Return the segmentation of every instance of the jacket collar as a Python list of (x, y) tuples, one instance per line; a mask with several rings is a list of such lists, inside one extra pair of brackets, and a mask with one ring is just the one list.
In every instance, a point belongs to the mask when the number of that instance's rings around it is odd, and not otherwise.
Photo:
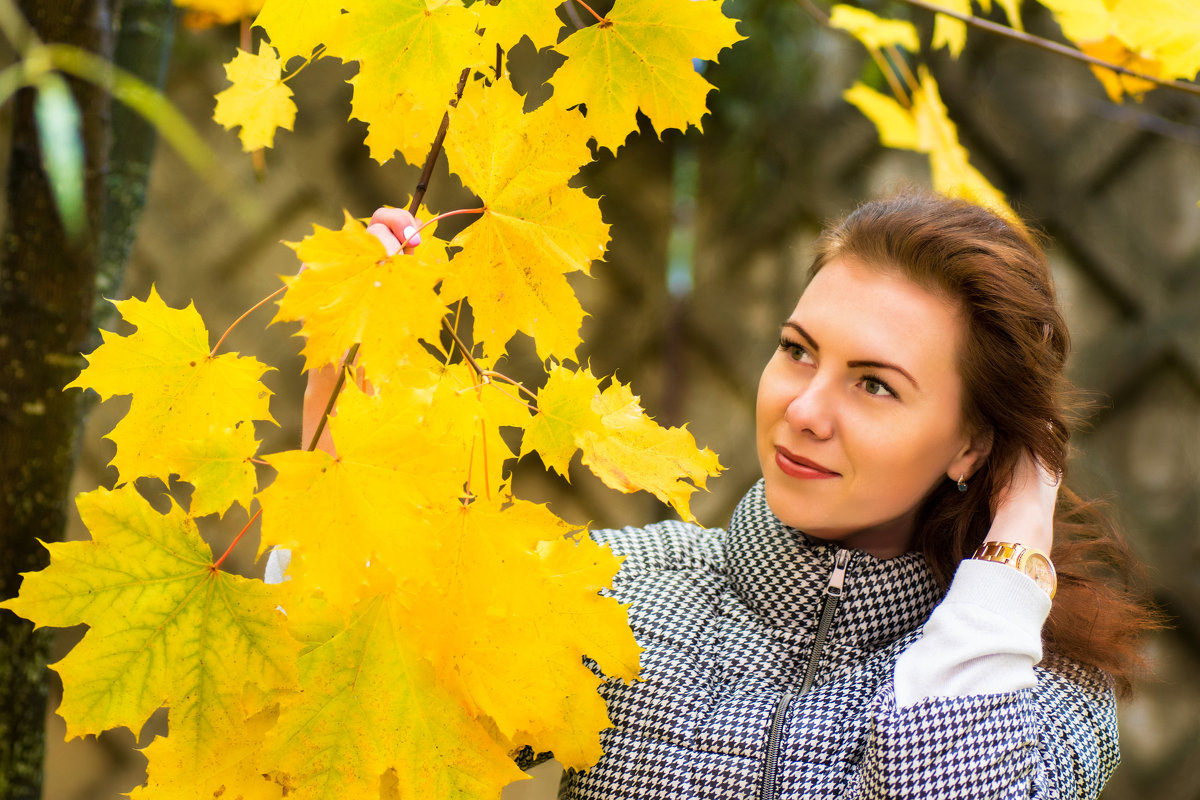
[[(766, 504), (763, 480), (759, 480), (736, 507), (727, 533), (726, 564), (731, 588), (744, 604), (767, 623), (789, 634), (803, 636), (811, 627), (815, 629), (838, 545), (820, 543), (779, 521)], [(942, 594), (920, 553), (910, 552), (892, 559), (879, 559), (864, 551), (852, 551), (833, 631), (833, 640), (845, 639), (847, 645), (872, 650), (896, 640), (922, 624)]]

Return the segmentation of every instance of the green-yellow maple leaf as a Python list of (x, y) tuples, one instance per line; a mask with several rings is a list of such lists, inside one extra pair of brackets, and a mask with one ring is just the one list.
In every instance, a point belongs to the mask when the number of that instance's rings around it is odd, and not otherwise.
[(708, 477), (718, 474), (722, 468), (715, 453), (707, 449), (699, 450), (692, 435), (686, 428), (663, 428), (646, 415), (629, 388), (615, 380), (593, 399), (593, 407), (600, 416), (605, 433), (582, 432), (578, 438), (584, 463), (610, 487), (626, 493), (641, 490), (649, 491), (662, 501), (671, 505), (684, 520), (695, 521), (689, 507), (690, 496), (699, 488), (705, 488)]
[(424, 0), (343, 0), (343, 12), (327, 38), (327, 54), (359, 65), (359, 72), (353, 79), (352, 116), (368, 124), (367, 143), (372, 157), (381, 162), (389, 160), (397, 149), (409, 163), (421, 165), (455, 92), (462, 70), (483, 64), (494, 53), (482, 51), (482, 39), (476, 34), (477, 13), (458, 2), (428, 3)]
[(578, 436), (586, 432), (601, 434), (604, 430), (600, 416), (592, 405), (599, 393), (598, 382), (589, 370), (573, 371), (557, 364), (551, 366), (546, 384), (537, 393), (537, 413), (527, 425), (522, 440), (521, 456), (536, 450), (546, 466), (567, 478), (570, 460), (579, 448)]
[(894, 45), (902, 47), (912, 52), (919, 51), (919, 39), (914, 25), (906, 21), (880, 18), (865, 9), (839, 4), (831, 8), (830, 23), (832, 27), (847, 31), (869, 48), (881, 48)]
[(233, 85), (216, 96), (217, 102), (213, 119), (228, 130), (241, 125), (240, 137), (244, 151), (251, 152), (266, 147), (272, 147), (277, 128), (292, 129), (297, 110), (292, 98), (292, 90), (282, 81), (282, 66), (276, 50), (264, 44), (256, 56), (239, 49), (234, 58), (225, 65), (226, 77)]
[(395, 780), (399, 798), (497, 798), (503, 785), (524, 778), (508, 754), (454, 698), (411, 642), (412, 613), (395, 594), (365, 598), (355, 609), (347, 627), (330, 640), (304, 654), (299, 661), (301, 694), (281, 710), (279, 723), (269, 736), (267, 770), (283, 772), (292, 788), (288, 796), (300, 800), (341, 800), (348, 797), (378, 797), (385, 773)]
[(168, 307), (152, 287), (146, 301), (131, 299), (114, 303), (124, 319), (138, 329), (127, 337), (103, 331), (103, 342), (88, 358), (88, 365), (68, 387), (93, 389), (105, 400), (116, 395), (134, 394), (129, 411), (107, 436), (118, 448), (111, 462), (124, 482), (140, 477), (156, 477), (166, 481), (174, 473), (195, 487), (190, 509), (194, 516), (224, 511), (236, 501), (248, 508), (258, 480), (250, 460), (258, 448), (252, 432), (252, 420), (271, 420), (268, 408), (270, 394), (259, 378), (269, 368), (254, 359), (230, 353), (211, 357), (207, 331), (194, 307), (175, 309)]
[(590, 157), (581, 117), (550, 102), (527, 114), (522, 113), (523, 99), (503, 80), (489, 88), (472, 90), (454, 113), (445, 145), (450, 168), (483, 200), (485, 212), (451, 242), (464, 248), (454, 258), (440, 292), (448, 302), (465, 296), (470, 302), (475, 316), (474, 336), (488, 354), (499, 354), (517, 330), (533, 337), (540, 357), (572, 358), (578, 343), (583, 311), (563, 273), (575, 270), (588, 271), (592, 260), (602, 257), (609, 233), (596, 200), (566, 183)]
[(338, 232), (315, 225), (315, 232), (299, 243), (288, 243), (307, 268), (297, 275), (284, 278), (289, 290), (280, 302), (275, 321), (301, 321), (300, 335), (307, 338), (303, 351), (307, 370), (339, 362), (354, 343), (360, 343), (359, 363), (374, 382), (386, 382), (396, 369), (410, 363), (423, 364), (431, 360), (420, 341), (437, 342), (446, 308), (434, 288), (448, 268), (445, 249), (432, 242), (408, 255), (400, 253), (389, 257), (380, 241), (347, 212), (343, 228)]
[(437, 524), (434, 536), (439, 543), (437, 572), (411, 587), (412, 625), (419, 631), (421, 652), (428, 654), (438, 672), (472, 715), (492, 720), (506, 740), (551, 752), (565, 765), (583, 769), (592, 765), (601, 754), (598, 733), (610, 724), (604, 704), (596, 691), (601, 680), (583, 662), (583, 656), (591, 657), (608, 677), (630, 680), (637, 675), (639, 649), (629, 629), (623, 606), (597, 592), (610, 584), (621, 560), (587, 537), (567, 538), (573, 529), (542, 506), (511, 498), (494, 498), (446, 510)]
[(218, 761), (222, 738), (259, 710), (245, 705), (248, 685), (257, 684), (264, 692), (293, 688), (298, 646), (285, 630), (283, 617), (277, 609), (280, 594), (272, 587), (217, 570), (192, 518), (173, 505), (165, 515), (154, 510), (129, 484), (110, 492), (102, 488), (78, 497), (79, 513), (94, 539), (88, 541), (49, 544), (50, 566), (40, 572), (25, 574), (19, 596), (0, 605), (42, 626), (64, 627), (87, 623), (90, 629), (77, 646), (54, 667), (63, 678), (64, 694), (58, 712), (66, 722), (68, 738), (122, 726), (138, 732), (152, 712), (161, 706), (170, 706), (170, 737), (198, 770)]
[(720, 0), (617, 0), (602, 21), (574, 33), (555, 48), (568, 59), (551, 79), (558, 102), (564, 107), (586, 104), (587, 124), (598, 145), (615, 153), (631, 132), (637, 129), (636, 112), (641, 109), (659, 132), (669, 128), (684, 130), (693, 125), (700, 129), (711, 85), (694, 70), (693, 59), (715, 60), (721, 50), (744, 38), (736, 32), (735, 22), (722, 14)]

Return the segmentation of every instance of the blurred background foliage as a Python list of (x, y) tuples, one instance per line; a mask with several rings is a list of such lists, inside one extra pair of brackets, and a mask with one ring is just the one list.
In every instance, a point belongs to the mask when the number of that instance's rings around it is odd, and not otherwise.
[[(1076, 343), (1071, 376), (1097, 399), (1078, 440), (1071, 479), (1088, 493), (1109, 497), (1150, 570), (1156, 594), (1176, 622), (1148, 644), (1155, 668), (1121, 714), (1124, 763), (1103, 796), (1117, 800), (1145, 796), (1166, 800), (1200, 797), (1200, 628), (1200, 280), (1200, 99), (1160, 89), (1125, 105), (1113, 105), (1087, 67), (1018, 43), (972, 30), (959, 60), (940, 53), (925, 56), (973, 162), (1047, 238), (1047, 246)], [(799, 0), (726, 0), (747, 39), (704, 68), (715, 85), (703, 131), (635, 134), (615, 158), (604, 154), (582, 177), (601, 200), (614, 237), (606, 261), (575, 283), (587, 312), (583, 339), (593, 369), (631, 382), (652, 415), (672, 425), (687, 421), (700, 442), (718, 451), (729, 471), (693, 504), (703, 523), (719, 526), (758, 473), (752, 434), (756, 378), (800, 289), (812, 239), (823, 223), (850, 210), (858, 201), (905, 183), (929, 185), (927, 160), (919, 154), (881, 148), (874, 126), (840, 96), (856, 79), (882, 89), (884, 78), (857, 42), (824, 26)], [(185, 27), (159, 41), (165, 93), (191, 123), (228, 177), (222, 189), (162, 145), (147, 164), (144, 213), (113, 225), (135, 235), (100, 294), (143, 297), (152, 282), (172, 306), (194, 301), (215, 333), (299, 267), (281, 240), (298, 241), (316, 224), (337, 225), (343, 208), (364, 217), (380, 204), (404, 205), (416, 185), (417, 169), (396, 160), (380, 166), (367, 156), (361, 123), (348, 122), (350, 68), (320, 61), (295, 86), (300, 112), (294, 133), (280, 132), (275, 149), (253, 158), (242, 153), (236, 137), (212, 123), (213, 95), (225, 86), (222, 67), (244, 36), (235, 24), (196, 30)], [(54, 800), (111, 798), (139, 782), (142, 763), (126, 730), (62, 744), (62, 722), (49, 712), (45, 797)], [(569, 485), (547, 476), (532, 456), (518, 465), (514, 478), (519, 495), (549, 503), (568, 520), (602, 526), (645, 523), (669, 513), (651, 497), (617, 496), (580, 470)], [(278, 367), (269, 377), (278, 427), (261, 427), (267, 452), (293, 446), (298, 438), (301, 366), (293, 327), (268, 326), (269, 310), (234, 332), (232, 347)], [(69, 494), (112, 482), (110, 444), (101, 438), (121, 411), (112, 402), (90, 413)], [(544, 94), (553, 59), (518, 46), (508, 62), (518, 86)], [(442, 170), (434, 178), (426, 206), (438, 212), (466, 204), (470, 196)], [(915, 21), (928, 43), (932, 18), (901, 3), (861, 2), (862, 8)], [(1040, 6), (1024, 5), (1026, 27), (1036, 34), (1059, 39), (1055, 22)], [(215, 548), (223, 548), (246, 520), (233, 513), (205, 530)], [(234, 569), (253, 575), (262, 567), (245, 544)], [(10, 101), (2, 120), (17, 142), (19, 115)], [(110, 130), (115, 145), (133, 129), (113, 116)], [(64, 509), (70, 538), (84, 536), (72, 509)], [(60, 656), (79, 633), (64, 632), (53, 645)], [(78, 257), (64, 252), (48, 258), (46, 270)], [(164, 724), (160, 718), (142, 733), (142, 745)], [(8, 238), (15, 230), (10, 189)], [(0, 460), (17, 458), (5, 441)]]

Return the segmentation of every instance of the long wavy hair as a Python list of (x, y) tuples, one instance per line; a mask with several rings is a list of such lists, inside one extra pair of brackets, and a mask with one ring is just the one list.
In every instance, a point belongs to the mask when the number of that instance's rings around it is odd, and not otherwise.
[[(864, 204), (841, 221), (828, 227), (819, 239), (809, 278), (834, 259), (851, 258), (875, 268), (896, 269), (920, 286), (956, 300), (963, 312), (968, 331), (958, 364), (965, 386), (963, 416), (969, 431), (992, 434), (991, 451), (962, 494), (951, 480), (942, 481), (920, 506), (912, 548), (922, 551), (937, 580), (946, 587), (960, 561), (972, 554), (988, 533), (998, 491), (1010, 481), (1024, 452), (1032, 453), (1047, 469), (1066, 475), (1070, 434), (1083, 404), (1063, 374), (1071, 342), (1041, 245), (1025, 227), (965, 201), (912, 191)], [(1124, 695), (1145, 663), (1139, 645), (1144, 631), (1161, 625), (1161, 616), (1149, 601), (1144, 571), (1102, 504), (1082, 499), (1063, 485), (1056, 509), (1052, 558), (1058, 573), (1058, 589), (1043, 636), (1048, 651), (1106, 671)]]

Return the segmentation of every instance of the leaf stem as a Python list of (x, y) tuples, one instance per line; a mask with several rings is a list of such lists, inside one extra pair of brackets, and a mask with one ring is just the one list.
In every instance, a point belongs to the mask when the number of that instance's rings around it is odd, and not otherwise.
[(597, 21), (602, 23), (607, 21), (605, 18), (598, 14), (583, 0), (575, 0), (577, 3), (589, 12), (595, 17)]
[(1065, 57), (1153, 83), (1161, 87), (1173, 89), (1195, 95), (1200, 96), (1200, 85), (1181, 81), (1164, 79), (1144, 73), (1091, 56), (1071, 47), (967, 14), (962, 14), (924, 0), (899, 0), (905, 4), (950, 17), (971, 26), (1045, 50)]
[(286, 76), (280, 78), (281, 82), (286, 83), (291, 80), (317, 59), (321, 57), (326, 50), (326, 46), (322, 44), (294, 70)]
[(252, 313), (288, 289), (288, 285), (283, 285), (270, 294), (259, 301), (247, 310), (232, 323), (228, 327), (214, 346), (209, 354), (209, 358), (213, 358), (231, 331)]
[(260, 507), (241, 530), (227, 548), (225, 552), (215, 561), (211, 568), (214, 572), (217, 570), (239, 542), (240, 540), (254, 523), (262, 515), (262, 508)]

